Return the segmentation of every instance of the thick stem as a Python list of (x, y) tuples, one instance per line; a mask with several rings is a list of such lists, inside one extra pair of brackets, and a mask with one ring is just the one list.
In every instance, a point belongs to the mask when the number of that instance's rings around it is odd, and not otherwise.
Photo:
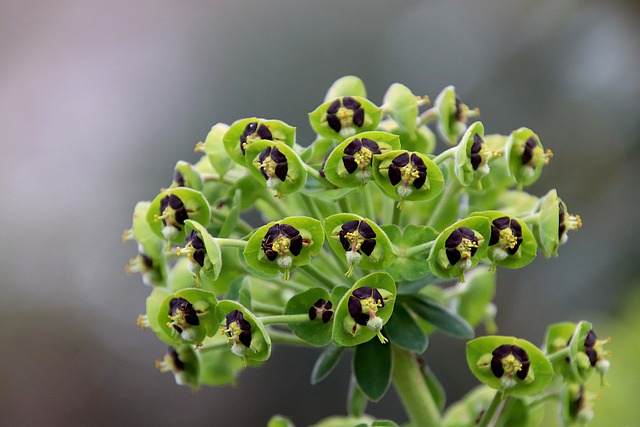
[(570, 355), (570, 347), (566, 347), (556, 352), (547, 355), (548, 360), (552, 363), (556, 362), (556, 361), (564, 359)]
[(457, 152), (458, 146), (454, 146), (444, 151), (437, 156), (433, 159), (434, 163), (439, 164), (448, 159), (448, 158), (452, 158), (455, 154)]
[(247, 246), (247, 241), (237, 239), (221, 238), (215, 238), (216, 243), (221, 247), (234, 247), (243, 249)]
[(308, 314), (296, 314), (292, 315), (281, 315), (265, 316), (257, 318), (265, 325), (274, 324), (279, 324), (300, 323), (307, 322), (311, 321), (311, 320)]
[(503, 402), (506, 400), (502, 398), (502, 391), (497, 391), (489, 407), (484, 413), (483, 416), (478, 425), (478, 427), (487, 427), (496, 423), (491, 423), (498, 410)]
[(414, 354), (412, 352), (404, 350), (392, 344), (393, 358), (393, 372), (392, 377), (394, 386), (400, 398), (413, 426), (428, 427), (436, 427), (442, 425), (442, 420), (439, 411), (431, 393), (428, 388), (423, 375)]
[(298, 346), (309, 347), (310, 345), (306, 342), (300, 338), (290, 333), (280, 331), (273, 329), (269, 329), (268, 333), (272, 343), (291, 345)]
[(404, 257), (410, 257), (417, 254), (428, 251), (434, 245), (435, 241), (435, 240), (427, 242), (418, 245), (407, 248), (404, 253)]

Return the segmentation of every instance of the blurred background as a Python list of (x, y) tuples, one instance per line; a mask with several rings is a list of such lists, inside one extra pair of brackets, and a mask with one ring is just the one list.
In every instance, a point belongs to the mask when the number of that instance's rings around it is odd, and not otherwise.
[[(556, 156), (530, 191), (539, 196), (556, 187), (572, 213), (581, 215), (585, 226), (560, 249), (559, 259), (538, 259), (524, 270), (499, 272), (497, 301), (500, 332), (541, 343), (549, 322), (590, 319), (601, 336), (614, 336), (610, 387), (603, 389), (594, 425), (638, 425), (639, 412), (629, 404), (629, 378), (638, 378), (638, 364), (619, 364), (634, 359), (627, 345), (640, 325), (620, 305), (638, 288), (640, 247), (637, 223), (640, 186), (640, 8), (635, 1), (524, 0), (436, 1), (398, 0), (248, 1), (96, 1), (64, 0), (48, 2), (0, 0), (0, 280), (0, 425), (158, 425), (263, 426), (273, 413), (288, 415), (301, 427), (328, 415), (344, 413), (349, 367), (346, 359), (328, 379), (313, 388), (307, 382), (318, 350), (277, 347), (264, 367), (244, 371), (236, 388), (205, 389), (195, 394), (153, 368), (166, 349), (150, 332), (142, 332), (134, 324), (149, 291), (138, 276), (125, 276), (124, 266), (135, 253), (135, 245), (121, 243), (121, 232), (130, 226), (134, 203), (151, 199), (169, 182), (176, 160), (196, 161), (193, 148), (214, 124), (251, 116), (281, 119), (298, 128), (297, 140), (304, 145), (313, 138), (306, 114), (320, 104), (329, 85), (344, 74), (356, 74), (365, 81), (371, 100), (378, 104), (390, 83), (399, 82), (433, 99), (445, 85), (454, 84), (466, 105), (479, 108), (488, 133), (505, 133), (522, 126), (531, 127)], [(424, 356), (454, 400), (476, 383), (466, 366), (463, 343), (436, 335)], [(368, 406), (372, 414), (402, 421), (407, 418), (392, 391), (381, 402)]]

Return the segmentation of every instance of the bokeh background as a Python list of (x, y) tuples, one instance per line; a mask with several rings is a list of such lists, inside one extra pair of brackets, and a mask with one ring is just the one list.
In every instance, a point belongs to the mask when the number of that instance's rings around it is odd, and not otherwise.
[[(640, 249), (638, 238), (640, 99), (640, 9), (636, 1), (536, 0), (420, 1), (416, 0), (230, 1), (0, 1), (0, 372), (0, 425), (158, 425), (263, 426), (272, 413), (286, 414), (302, 427), (330, 414), (344, 414), (349, 365), (346, 360), (328, 380), (312, 388), (307, 382), (317, 350), (278, 347), (263, 368), (244, 371), (236, 388), (206, 389), (195, 395), (153, 368), (166, 349), (151, 333), (138, 330), (134, 323), (148, 292), (138, 276), (125, 276), (123, 267), (135, 253), (135, 245), (121, 243), (121, 231), (129, 227), (134, 203), (153, 198), (169, 181), (176, 160), (195, 161), (193, 147), (215, 123), (251, 116), (281, 119), (297, 127), (299, 143), (313, 138), (305, 115), (321, 102), (327, 87), (338, 77), (352, 73), (364, 79), (371, 99), (378, 104), (390, 83), (399, 82), (433, 99), (445, 85), (454, 84), (466, 104), (479, 107), (487, 132), (507, 133), (523, 125), (532, 128), (556, 155), (530, 192), (540, 196), (553, 187), (586, 224), (561, 248), (559, 259), (538, 259), (523, 271), (499, 271), (497, 304), (499, 331), (540, 343), (550, 322), (588, 318), (596, 323), (600, 335), (614, 335), (610, 388), (603, 389), (596, 425), (640, 425), (638, 409), (624, 387), (638, 370), (638, 364), (616, 365), (616, 360), (634, 360), (624, 343), (637, 336), (637, 324), (620, 308), (638, 286)], [(464, 343), (436, 336), (424, 356), (455, 400), (475, 382), (464, 363)], [(392, 391), (379, 403), (368, 406), (371, 413), (401, 421), (407, 419)]]

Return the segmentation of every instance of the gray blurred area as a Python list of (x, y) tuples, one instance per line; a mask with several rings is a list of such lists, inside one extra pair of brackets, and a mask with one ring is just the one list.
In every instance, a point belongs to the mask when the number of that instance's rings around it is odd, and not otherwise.
[[(149, 291), (138, 276), (125, 276), (124, 266), (135, 253), (135, 245), (121, 243), (121, 232), (129, 227), (134, 203), (152, 198), (169, 183), (176, 160), (196, 161), (193, 148), (214, 123), (252, 116), (281, 119), (298, 128), (298, 141), (306, 145), (313, 137), (305, 115), (320, 103), (328, 86), (341, 75), (356, 74), (366, 82), (370, 98), (378, 104), (390, 83), (399, 82), (433, 99), (444, 86), (453, 83), (467, 105), (480, 107), (487, 132), (507, 133), (523, 125), (532, 128), (556, 156), (530, 191), (541, 196), (553, 187), (585, 224), (572, 235), (557, 259), (538, 259), (524, 270), (499, 272), (497, 302), (499, 331), (540, 343), (549, 322), (612, 315), (632, 280), (639, 277), (638, 215), (640, 166), (640, 10), (634, 1), (523, 0), (433, 1), (402, 0), (242, 1), (95, 1), (65, 0), (54, 2), (0, 1), (0, 285), (0, 426), (162, 425), (263, 426), (273, 413), (288, 415), (301, 427), (328, 415), (344, 413), (349, 367), (346, 359), (327, 381), (312, 387), (307, 383), (317, 350), (277, 347), (264, 367), (244, 371), (236, 388), (205, 389), (195, 394), (153, 368), (166, 349), (150, 332), (142, 332), (134, 324)], [(424, 356), (455, 400), (475, 382), (464, 363), (464, 343), (436, 335)], [(369, 405), (370, 413), (402, 421), (407, 418), (392, 391), (380, 403)]]

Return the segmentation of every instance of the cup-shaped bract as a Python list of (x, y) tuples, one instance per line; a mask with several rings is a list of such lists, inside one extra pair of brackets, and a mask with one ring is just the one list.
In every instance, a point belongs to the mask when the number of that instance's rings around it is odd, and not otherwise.
[(224, 176), (233, 165), (230, 156), (226, 150), (223, 141), (223, 137), (230, 127), (226, 124), (222, 123), (216, 123), (211, 129), (206, 136), (205, 141), (196, 145), (196, 151), (204, 151), (209, 163), (220, 176)]
[(285, 307), (284, 314), (288, 315), (297, 314), (309, 314), (309, 322), (287, 324), (294, 334), (308, 343), (314, 346), (322, 347), (328, 344), (331, 340), (333, 322), (334, 306), (337, 301), (323, 288), (311, 288), (306, 291), (296, 294), (288, 300)]
[(505, 147), (505, 156), (508, 166), (510, 175), (515, 179), (520, 188), (530, 185), (536, 181), (542, 172), (542, 167), (549, 162), (552, 155), (550, 150), (545, 151), (538, 136), (532, 130), (523, 127), (516, 130), (510, 134)]
[(346, 275), (351, 276), (354, 265), (366, 270), (384, 270), (391, 264), (396, 257), (391, 242), (385, 232), (373, 221), (354, 214), (346, 213), (340, 213), (326, 218), (323, 224), (327, 240), (332, 250), (339, 256), (345, 258), (350, 268)]
[(477, 265), (480, 260), (486, 256), (487, 245), (491, 235), (490, 222), (486, 217), (476, 216), (458, 221), (441, 232), (431, 250), (428, 260), (432, 273), (443, 278), (455, 278), (464, 283), (464, 273)]
[(505, 394), (524, 395), (537, 393), (543, 391), (550, 383), (554, 375), (553, 367), (542, 351), (532, 344), (525, 340), (506, 336), (485, 336), (469, 341), (466, 348), (467, 360), (469, 367), (477, 379), (494, 389), (503, 391)]
[(217, 332), (219, 323), (216, 310), (217, 300), (213, 293), (202, 289), (194, 288), (186, 288), (166, 296), (158, 310), (158, 325), (163, 333), (176, 344), (200, 344), (206, 336), (212, 336)]
[(464, 133), (458, 145), (455, 156), (454, 165), (454, 172), (459, 181), (465, 186), (469, 186), (475, 183), (480, 184), (480, 179), (487, 175), (490, 170), (488, 162), (492, 157), (501, 155), (500, 152), (490, 149), (488, 144), (484, 140), (484, 125), (480, 122), (474, 122)]
[(381, 118), (381, 109), (364, 97), (354, 96), (341, 96), (325, 102), (316, 108), (313, 112), (309, 113), (309, 120), (312, 127), (316, 133), (324, 137), (339, 140), (349, 137), (361, 132), (375, 130)]
[(156, 361), (156, 368), (162, 372), (170, 372), (174, 374), (175, 381), (179, 385), (187, 386), (191, 387), (193, 391), (197, 391), (199, 387), (200, 362), (192, 347), (188, 345), (180, 345), (175, 347), (169, 346), (168, 350), (162, 360)]
[(245, 154), (246, 164), (249, 170), (254, 177), (269, 188), (279, 194), (289, 194), (298, 191), (304, 186), (307, 176), (307, 172), (301, 159), (290, 147), (281, 142), (264, 140), (254, 141), (250, 146), (248, 146)]
[(123, 240), (128, 240), (135, 239), (138, 244), (138, 255), (134, 258), (130, 260), (129, 264), (125, 269), (128, 273), (132, 273), (136, 272), (142, 275), (143, 283), (149, 286), (163, 286), (166, 282), (167, 272), (165, 258), (163, 252), (163, 241), (152, 231), (150, 226), (146, 219), (146, 215), (151, 202), (138, 202), (135, 207), (132, 222), (132, 229), (126, 230), (123, 236)]
[(372, 165), (374, 155), (383, 153), (400, 148), (399, 136), (390, 133), (378, 131), (367, 131), (346, 139), (334, 148), (326, 160), (323, 170), (327, 179), (333, 184), (340, 187), (360, 187), (366, 184), (373, 178)]
[(393, 83), (388, 89), (383, 98), (383, 103), (385, 110), (398, 125), (403, 130), (410, 133), (413, 132), (416, 126), (418, 113), (418, 99), (411, 91), (408, 87), (400, 83)]
[(406, 201), (428, 200), (438, 195), (444, 187), (444, 177), (437, 165), (429, 158), (421, 153), (402, 150), (393, 150), (386, 153), (374, 156), (373, 170), (376, 183), (388, 197), (399, 200), (399, 208)]
[(192, 220), (185, 220), (185, 226), (187, 235), (184, 248), (178, 248), (178, 255), (185, 254), (190, 262), (189, 268), (196, 280), (196, 284), (200, 284), (200, 275), (204, 274), (211, 280), (216, 280), (221, 271), (222, 263), (221, 251), (215, 239), (210, 234), (204, 226)]
[(146, 215), (146, 219), (149, 224), (151, 229), (156, 235), (165, 240), (171, 242), (178, 242), (183, 241), (186, 237), (184, 222), (189, 219), (201, 224), (206, 227), (210, 221), (211, 213), (209, 204), (201, 192), (187, 188), (176, 188), (166, 190), (162, 192), (154, 199), (150, 205)]
[(425, 262), (424, 255), (427, 251), (407, 255), (407, 251), (411, 248), (434, 240), (438, 237), (439, 233), (431, 227), (410, 224), (401, 229), (397, 225), (392, 224), (381, 227), (388, 237), (397, 249), (398, 253), (392, 264), (387, 268), (387, 272), (397, 281), (404, 279), (408, 281), (415, 281), (423, 278), (430, 273), (430, 268), (427, 262)]
[(159, 315), (163, 302), (170, 294), (170, 292), (163, 288), (155, 287), (146, 299), (146, 310), (145, 315), (138, 316), (138, 325), (143, 329), (149, 328), (154, 332), (159, 340), (169, 345), (176, 345), (176, 340), (165, 333), (166, 329), (162, 328), (160, 324), (168, 322), (167, 316), (159, 316)]
[(540, 199), (535, 211), (538, 217), (533, 228), (533, 231), (539, 246), (545, 256), (549, 257), (558, 255), (558, 247), (568, 240), (568, 230), (576, 230), (582, 226), (582, 221), (580, 215), (573, 215), (569, 214), (566, 204), (558, 197), (555, 189), (549, 191), (545, 196)]
[[(568, 381), (574, 383), (581, 384), (588, 380), (592, 373), (597, 370), (604, 376), (609, 366), (603, 346), (609, 340), (599, 340), (593, 329), (592, 324), (583, 320), (576, 324), (568, 322), (551, 325), (548, 329), (544, 347), (553, 361), (554, 370)], [(561, 351), (564, 357), (556, 358), (551, 355)]]
[(308, 263), (321, 250), (324, 240), (324, 231), (321, 222), (310, 217), (295, 216), (286, 218), (276, 222), (271, 222), (259, 228), (250, 238), (243, 252), (244, 257), (248, 265), (256, 271), (272, 275), (282, 274), (287, 280), (290, 272), (297, 267)]
[(229, 156), (237, 163), (242, 166), (247, 166), (245, 155), (247, 148), (254, 142), (260, 140), (267, 140), (280, 142), (292, 148), (295, 142), (295, 128), (279, 120), (268, 120), (253, 117), (239, 120), (233, 123), (225, 133), (223, 137), (223, 144)]
[(468, 106), (463, 103), (457, 95), (454, 86), (448, 86), (438, 95), (434, 103), (434, 107), (438, 112), (438, 130), (445, 141), (451, 145), (455, 145), (458, 139), (466, 130), (466, 124), (469, 116), (477, 115), (477, 110), (469, 110)]
[(203, 181), (201, 175), (195, 167), (186, 161), (178, 161), (174, 168), (173, 179), (170, 188), (175, 188), (184, 187), (191, 188), (198, 191), (201, 191), (203, 187)]
[(377, 272), (368, 275), (357, 281), (344, 295), (340, 301), (334, 315), (334, 322), (332, 334), (333, 341), (340, 346), (354, 346), (368, 341), (377, 336), (383, 342), (387, 342), (381, 332), (382, 327), (386, 324), (392, 315), (396, 296), (396, 286), (394, 281), (387, 273)]
[(345, 96), (360, 97), (366, 98), (367, 95), (364, 83), (358, 76), (348, 75), (338, 79), (330, 86), (325, 95), (324, 102), (332, 101), (337, 98)]
[(222, 324), (221, 329), (222, 333), (226, 334), (230, 345), (230, 349), (232, 353), (242, 357), (248, 361), (264, 361), (269, 358), (271, 350), (271, 339), (265, 327), (255, 315), (248, 309), (239, 303), (231, 300), (224, 300), (219, 302), (218, 307), (218, 315)]
[(523, 221), (499, 211), (486, 211), (484, 212), (475, 212), (471, 216), (481, 216), (487, 218), (491, 224), (491, 236), (488, 242), (487, 256), (494, 266), (498, 266), (508, 268), (520, 268), (526, 266), (535, 259), (537, 252), (537, 245), (533, 234), (528, 227)]

